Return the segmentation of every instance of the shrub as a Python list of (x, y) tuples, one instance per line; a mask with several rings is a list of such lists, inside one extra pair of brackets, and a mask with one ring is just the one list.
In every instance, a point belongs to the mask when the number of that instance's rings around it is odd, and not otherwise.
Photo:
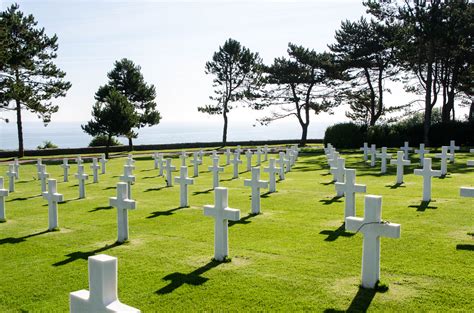
[(354, 123), (339, 123), (341, 124), (336, 124), (327, 128), (325, 132), (324, 140), (324, 144), (331, 143), (334, 147), (339, 148), (356, 148), (360, 147), (363, 143), (366, 137), (366, 133), (367, 129), (365, 125), (358, 125)]
[(37, 146), (37, 149), (39, 150), (50, 149), (54, 149), (59, 147), (51, 142), (52, 141), (47, 140), (43, 142), (43, 145), (41, 145)]
[[(105, 135), (99, 135), (95, 137), (94, 137), (89, 144), (89, 147), (106, 146), (108, 137)], [(122, 144), (114, 137), (112, 137), (110, 146), (117, 146)]]

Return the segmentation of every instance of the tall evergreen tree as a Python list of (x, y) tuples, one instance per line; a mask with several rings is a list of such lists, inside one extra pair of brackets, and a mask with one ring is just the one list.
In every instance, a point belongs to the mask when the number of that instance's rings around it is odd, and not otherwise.
[(63, 79), (67, 75), (52, 62), (57, 56), (57, 36), (47, 37), (44, 28), (37, 28), (37, 23), (32, 15), (25, 16), (19, 9), (19, 5), (15, 4), (0, 13), (0, 18), (3, 22), (5, 27), (7, 44), (5, 48), (6, 59), (3, 70), (6, 77), (0, 80), (1, 101), (4, 109), (16, 111), (19, 147), (18, 154), (21, 158), (24, 154), (22, 120), (22, 110), (27, 110), (33, 112), (47, 124), (51, 119), (51, 115), (58, 111), (58, 106), (51, 103), (51, 99), (65, 96), (71, 84)]
[(132, 129), (138, 129), (147, 126), (152, 126), (158, 124), (162, 118), (156, 107), (157, 105), (155, 101), (156, 95), (156, 90), (154, 85), (147, 85), (141, 72), (141, 67), (135, 64), (129, 59), (124, 58), (114, 63), (114, 67), (107, 75), (109, 80), (107, 84), (99, 88), (95, 95), (95, 99), (99, 102), (105, 102), (111, 90), (115, 90), (121, 93), (133, 105), (135, 112), (138, 118), (127, 134), (123, 134), (129, 139), (129, 149), (133, 150), (133, 143), (132, 138), (137, 138), (137, 133)]
[(253, 97), (253, 89), (257, 88), (260, 82), (260, 73), (262, 61), (258, 53), (254, 53), (234, 39), (228, 39), (213, 56), (212, 61), (206, 62), (205, 71), (206, 74), (214, 75), (213, 85), (214, 89), (214, 96), (208, 97), (217, 103), (215, 104), (198, 107), (198, 111), (212, 115), (222, 115), (224, 120), (222, 143), (225, 147), (227, 140), (228, 114), (233, 107), (232, 103), (250, 99)]

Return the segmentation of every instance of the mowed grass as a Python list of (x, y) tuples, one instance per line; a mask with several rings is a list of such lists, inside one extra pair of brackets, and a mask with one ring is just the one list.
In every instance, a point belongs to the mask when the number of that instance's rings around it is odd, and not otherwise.
[[(6, 200), (8, 222), (0, 224), (0, 311), (67, 312), (69, 292), (88, 288), (87, 258), (92, 255), (104, 253), (118, 258), (119, 297), (122, 302), (147, 312), (164, 311), (330, 311), (362, 310), (408, 312), (413, 311), (474, 311), (474, 240), (474, 199), (459, 197), (459, 186), (474, 186), (474, 169), (466, 166), (469, 154), (457, 153), (455, 164), (448, 167), (450, 173), (445, 179), (433, 178), (433, 201), (426, 205), (421, 203), (422, 177), (413, 175), (413, 169), (418, 167), (418, 159), (412, 158), (413, 165), (406, 168), (405, 185), (395, 186), (395, 167), (389, 166), (389, 174), (379, 175), (379, 166), (371, 168), (364, 164), (360, 153), (342, 151), (348, 167), (357, 169), (357, 183), (367, 184), (368, 194), (383, 195), (382, 219), (402, 224), (401, 239), (381, 239), (381, 281), (390, 288), (385, 293), (359, 289), (363, 235), (343, 231), (343, 199), (334, 199), (335, 192), (321, 149), (308, 153), (301, 153), (296, 165), (277, 186), (277, 193), (262, 195), (262, 215), (250, 216), (250, 189), (242, 182), (251, 175), (245, 171), (245, 157), (239, 179), (232, 180), (232, 166), (226, 166), (220, 185), (229, 188), (229, 207), (241, 209), (241, 221), (229, 225), (229, 253), (232, 261), (228, 263), (213, 262), (214, 219), (203, 215), (202, 205), (213, 204), (212, 175), (206, 169), (212, 163), (206, 156), (199, 175), (190, 189), (190, 208), (179, 208), (179, 185), (167, 188), (163, 177), (158, 177), (150, 156), (137, 157), (132, 197), (137, 201), (137, 209), (129, 212), (130, 242), (117, 246), (116, 209), (109, 207), (109, 197), (115, 196), (115, 186), (123, 172), (124, 157), (108, 161), (106, 175), (100, 175), (100, 182), (93, 185), (91, 176), (86, 186), (87, 198), (79, 200), (77, 182), (71, 175), (69, 183), (62, 183), (62, 167), (46, 162), (48, 173), (58, 180), (58, 191), (64, 195), (65, 202), (59, 205), (59, 232), (46, 232), (48, 222), (47, 203), (40, 196), (40, 187), (34, 164), (22, 165), (15, 191)], [(363, 216), (363, 194), (357, 194), (357, 216)], [(7, 166), (1, 165), (0, 173), (6, 173)], [(76, 173), (76, 165), (71, 164), (71, 173)], [(179, 169), (179, 160), (175, 158), (173, 163)], [(268, 179), (268, 174), (262, 172), (262, 179)], [(87, 173), (92, 174), (87, 162)]]

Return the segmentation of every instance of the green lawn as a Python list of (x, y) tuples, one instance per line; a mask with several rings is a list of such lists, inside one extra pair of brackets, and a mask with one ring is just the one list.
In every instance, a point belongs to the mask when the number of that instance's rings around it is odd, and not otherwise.
[[(99, 184), (93, 184), (89, 164), (86, 169), (90, 176), (87, 186), (87, 199), (78, 200), (77, 181), (72, 177), (69, 183), (62, 183), (62, 170), (58, 164), (48, 164), (47, 171), (58, 180), (58, 192), (64, 194), (65, 202), (59, 205), (59, 232), (46, 232), (48, 224), (47, 203), (39, 196), (40, 184), (36, 178), (36, 168), (33, 164), (21, 166), (16, 191), (7, 198), (7, 222), (0, 224), (0, 312), (19, 311), (63, 312), (68, 310), (69, 292), (88, 288), (87, 256), (104, 253), (118, 258), (120, 300), (145, 312), (202, 310), (219, 311), (279, 310), (284, 311), (330, 311), (359, 310), (407, 312), (420, 311), (474, 311), (474, 222), (474, 199), (459, 197), (459, 186), (474, 186), (474, 169), (465, 166), (468, 154), (457, 154), (455, 165), (448, 165), (449, 174), (445, 179), (433, 179), (433, 202), (421, 206), (422, 178), (413, 174), (414, 165), (406, 169), (405, 185), (395, 187), (395, 166), (389, 166), (389, 174), (378, 175), (379, 168), (370, 168), (362, 163), (362, 154), (342, 153), (348, 167), (357, 169), (357, 183), (366, 183), (368, 194), (383, 195), (382, 218), (402, 225), (401, 239), (381, 239), (381, 281), (390, 287), (385, 293), (359, 289), (363, 234), (353, 235), (342, 230), (344, 199), (333, 199), (335, 192), (327, 172), (325, 157), (319, 153), (301, 153), (296, 165), (283, 181), (277, 183), (277, 193), (263, 195), (261, 204), (263, 213), (257, 216), (250, 215), (250, 189), (243, 186), (243, 180), (251, 177), (249, 172), (243, 173), (239, 179), (231, 180), (233, 170), (229, 165), (221, 176), (221, 186), (229, 187), (229, 207), (241, 209), (241, 222), (231, 223), (229, 230), (229, 245), (230, 263), (213, 263), (213, 218), (203, 216), (202, 205), (213, 204), (212, 177), (207, 170), (210, 160), (205, 156), (200, 175), (190, 187), (190, 208), (179, 208), (179, 185), (166, 189), (164, 177), (158, 177), (150, 157), (137, 158), (135, 174), (138, 180), (133, 187), (133, 197), (137, 202), (137, 210), (129, 212), (130, 242), (116, 246), (116, 209), (108, 206), (108, 198), (115, 195), (115, 187), (125, 159), (117, 158), (109, 161), (106, 175), (101, 175)], [(357, 216), (363, 216), (363, 195), (357, 194)], [(72, 163), (70, 173), (76, 173), (76, 166)], [(5, 173), (6, 165), (0, 165), (0, 173)], [(179, 159), (172, 161), (177, 168)]]

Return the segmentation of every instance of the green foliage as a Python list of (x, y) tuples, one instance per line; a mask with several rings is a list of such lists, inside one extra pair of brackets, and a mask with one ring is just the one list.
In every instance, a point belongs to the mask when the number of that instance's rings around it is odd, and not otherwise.
[(51, 37), (45, 34), (44, 28), (38, 28), (33, 15), (25, 16), (16, 3), (0, 13), (0, 18), (3, 22), (6, 32), (6, 59), (3, 70), (9, 77), (0, 80), (0, 90), (2, 94), (0, 101), (5, 107), (12, 105), (17, 112), (19, 129), (19, 155), (23, 157), (23, 141), (21, 110), (27, 110), (34, 113), (47, 124), (51, 119), (51, 115), (58, 111), (58, 106), (52, 104), (51, 99), (65, 96), (71, 84), (63, 79), (66, 74), (57, 67), (53, 62), (57, 55), (58, 43), (56, 34)]
[(361, 147), (366, 139), (367, 127), (368, 126), (351, 123), (340, 123), (328, 127), (325, 132), (324, 139), (324, 144), (331, 143), (335, 147), (339, 149), (353, 148), (357, 148)]
[(43, 145), (38, 145), (37, 148), (38, 150), (51, 149), (55, 149), (59, 147), (51, 142), (52, 141), (47, 140), (43, 142)]
[(101, 134), (103, 135), (98, 135), (94, 136), (94, 137), (89, 144), (89, 147), (106, 146), (107, 146), (108, 143), (110, 147), (111, 146), (118, 146), (122, 144), (114, 137), (111, 137), (110, 142), (110, 144), (108, 140), (108, 137), (109, 136)]

